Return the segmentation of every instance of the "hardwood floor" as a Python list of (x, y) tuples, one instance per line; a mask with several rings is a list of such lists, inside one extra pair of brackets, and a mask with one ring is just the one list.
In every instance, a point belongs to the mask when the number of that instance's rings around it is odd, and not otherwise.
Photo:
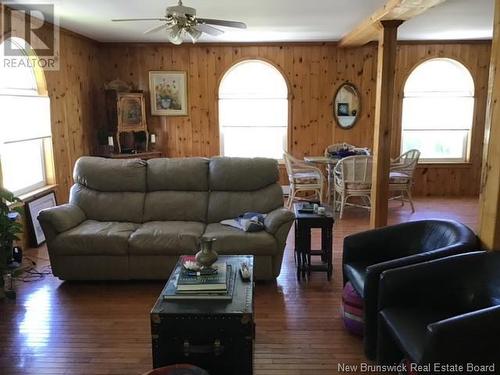
[[(48, 275), (43, 280), (27, 283), (18, 283), (18, 301), (0, 301), (0, 375), (58, 374), (113, 375), (140, 374), (151, 368), (151, 352), (149, 312), (163, 286), (161, 282), (67, 283)], [(366, 361), (362, 351), (362, 340), (346, 333), (340, 318), (341, 280), (340, 264), (343, 238), (349, 234), (367, 229), (369, 224), (368, 212), (360, 209), (347, 209), (343, 219), (334, 225), (334, 276), (329, 283), (324, 273), (313, 274), (309, 281), (297, 283), (293, 258), (293, 235), (289, 237), (282, 272), (276, 283), (257, 284), (255, 297), (257, 326), (255, 352), (255, 375), (297, 374), (320, 375), (341, 373), (352, 374), (358, 371), (339, 372), (339, 364), (359, 364)], [(408, 206), (401, 208), (396, 201), (391, 203), (390, 214), (391, 223), (434, 217), (457, 219), (476, 229), (477, 223), (477, 198), (448, 199), (440, 198), (421, 198), (416, 200), (417, 213), (411, 215)], [(48, 263), (44, 248), (27, 252), (38, 261), (37, 267), (41, 268)], [(313, 236), (313, 242), (318, 241), (318, 236)]]

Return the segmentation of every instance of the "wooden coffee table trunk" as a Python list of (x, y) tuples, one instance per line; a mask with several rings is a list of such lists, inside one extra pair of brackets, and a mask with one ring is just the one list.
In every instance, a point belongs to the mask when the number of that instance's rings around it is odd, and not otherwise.
[[(251, 375), (253, 371), (253, 350), (255, 335), (255, 329), (253, 309), (253, 281), (243, 282), (238, 273), (236, 280), (234, 292), (232, 301), (196, 300), (186, 300), (166, 301), (160, 296), (151, 312), (151, 320), (153, 363), (154, 368), (179, 363), (187, 363), (195, 365), (204, 369), (215, 375)], [(245, 261), (253, 270), (253, 256), (221, 256), (218, 260), (226, 260), (237, 272), (241, 262)]]

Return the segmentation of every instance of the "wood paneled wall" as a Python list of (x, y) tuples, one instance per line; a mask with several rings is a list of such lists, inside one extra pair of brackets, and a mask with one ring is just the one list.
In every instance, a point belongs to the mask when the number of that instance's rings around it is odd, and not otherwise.
[[(132, 83), (139, 89), (143, 89), (149, 102), (148, 71), (153, 70), (184, 70), (188, 72), (189, 117), (160, 117), (148, 115), (148, 124), (152, 132), (158, 134), (158, 148), (168, 156), (210, 156), (219, 154), (219, 138), (217, 94), (219, 82), (226, 71), (234, 64), (244, 59), (258, 58), (272, 63), (283, 73), (289, 84), (291, 105), (289, 149), (296, 157), (322, 154), (325, 147), (331, 143), (346, 142), (371, 148), (373, 143), (373, 121), (376, 72), (376, 45), (371, 44), (364, 47), (348, 49), (338, 48), (335, 43), (283, 44), (243, 45), (189, 45), (175, 46), (167, 44), (101, 44), (99, 53), (102, 83), (118, 78)], [(477, 195), (479, 187), (490, 46), (490, 41), (481, 42), (447, 43), (404, 43), (399, 45), (396, 73), (395, 122), (398, 127), (394, 131), (392, 154), (398, 156), (400, 148), (402, 95), (404, 84), (409, 74), (420, 62), (433, 57), (447, 57), (456, 59), (468, 67), (474, 77), (476, 88), (476, 100), (470, 162), (456, 166), (444, 165), (423, 165), (417, 169), (415, 195)], [(347, 130), (340, 129), (336, 124), (332, 112), (332, 102), (336, 89), (344, 82), (352, 82), (361, 92), (361, 118), (354, 128)], [(105, 118), (101, 116), (101, 125), (105, 124)]]
[(475, 195), (479, 194), (486, 110), (491, 42), (441, 43), (424, 44), (420, 43), (400, 44), (398, 48), (396, 70), (396, 109), (395, 113), (397, 129), (393, 131), (392, 148), (392, 153), (394, 157), (399, 154), (401, 138), (401, 120), (404, 84), (409, 75), (417, 65), (431, 58), (451, 58), (458, 61), (468, 68), (473, 77), (475, 86), (475, 106), (472, 131), (470, 143), (470, 159), (468, 163), (454, 165), (446, 164), (425, 164), (417, 167), (414, 192), (417, 195)]
[[(244, 59), (262, 59), (275, 65), (284, 75), (288, 83), (291, 103), (289, 149), (295, 156), (322, 154), (326, 146), (335, 142), (344, 142), (370, 147), (373, 141), (372, 118), (376, 72), (376, 48), (372, 45), (355, 49), (340, 49), (331, 43), (310, 44), (231, 45), (188, 45), (175, 46), (168, 44), (103, 44), (100, 48), (100, 62), (103, 81), (108, 81), (118, 78), (135, 84), (139, 89), (149, 92), (148, 72), (152, 70), (183, 70), (188, 72), (189, 117), (161, 117), (148, 115), (148, 124), (150, 131), (158, 134), (158, 147), (168, 156), (210, 156), (219, 154), (218, 95), (219, 83), (225, 72), (234, 64)], [(351, 82), (361, 91), (361, 118), (352, 130), (343, 130), (336, 126), (333, 116), (332, 101), (337, 88), (345, 81)], [(149, 103), (148, 92), (146, 96)]]
[(57, 187), (57, 201), (61, 203), (68, 201), (69, 190), (73, 183), (72, 175), (74, 164), (80, 156), (92, 154), (97, 145), (96, 138), (96, 126), (97, 112), (96, 108), (99, 104), (96, 99), (99, 94), (101, 86), (99, 75), (99, 66), (97, 62), (97, 44), (87, 39), (62, 31), (60, 42), (60, 70), (46, 72), (47, 87), (51, 102), (52, 136)]
[[(289, 150), (297, 157), (322, 154), (325, 147), (331, 143), (344, 142), (373, 148), (373, 120), (377, 61), (375, 44), (349, 49), (338, 48), (335, 43), (204, 44), (175, 46), (170, 44), (102, 44), (61, 29), (60, 50), (60, 71), (46, 72), (47, 89), (51, 98), (53, 143), (56, 179), (58, 184), (57, 195), (59, 202), (66, 202), (71, 184), (74, 162), (82, 155), (92, 154), (97, 147), (97, 129), (106, 127), (104, 100), (104, 83), (117, 78), (132, 83), (146, 94), (149, 131), (157, 134), (157, 148), (170, 157), (193, 156), (210, 156), (219, 154), (218, 87), (223, 74), (234, 64), (244, 59), (262, 59), (275, 65), (284, 75), (288, 83), (291, 105), (289, 129)], [(396, 73), (396, 123), (399, 128), (394, 130), (392, 154), (397, 156), (400, 146), (400, 127), (403, 85), (408, 75), (417, 64), (431, 57), (448, 57), (457, 59), (470, 69), (476, 84), (476, 101), (470, 163), (455, 166), (443, 165), (422, 165), (417, 170), (415, 193), (421, 195), (477, 195), (479, 187), (490, 46), (490, 42), (472, 43), (407, 43), (399, 45)], [(188, 73), (189, 116), (181, 117), (159, 117), (150, 115), (148, 74), (149, 70), (182, 70)], [(333, 117), (333, 97), (340, 84), (351, 81), (361, 93), (361, 117), (353, 129), (344, 130), (338, 127)]]

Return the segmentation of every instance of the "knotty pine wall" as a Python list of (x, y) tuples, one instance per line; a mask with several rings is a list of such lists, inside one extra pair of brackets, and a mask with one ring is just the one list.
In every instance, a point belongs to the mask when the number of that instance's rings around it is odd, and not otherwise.
[[(67, 201), (72, 179), (72, 170), (77, 157), (94, 153), (97, 145), (96, 129), (106, 126), (104, 102), (104, 83), (118, 78), (132, 83), (146, 93), (149, 130), (157, 134), (157, 147), (168, 157), (219, 155), (219, 139), (217, 94), (219, 81), (225, 72), (235, 63), (247, 58), (259, 58), (274, 64), (288, 80), (290, 98), (289, 149), (297, 157), (322, 154), (325, 147), (331, 143), (344, 142), (372, 148), (376, 74), (376, 44), (354, 49), (340, 49), (333, 43), (207, 44), (173, 46), (169, 44), (101, 44), (61, 28), (60, 71), (45, 73), (48, 92), (51, 98), (53, 143), (58, 202)], [(479, 189), (490, 48), (490, 41), (481, 42), (445, 43), (403, 43), (399, 45), (396, 75), (397, 92), (395, 117), (399, 125), (401, 117), (402, 89), (407, 76), (418, 63), (432, 57), (455, 57), (470, 69), (476, 83), (476, 101), (470, 163), (453, 166), (445, 165), (423, 165), (418, 168), (415, 189), (416, 195), (477, 195)], [(186, 70), (188, 75), (189, 117), (159, 117), (150, 115), (148, 74), (149, 70)], [(361, 93), (361, 108), (360, 119), (353, 129), (341, 130), (334, 122), (332, 108), (333, 97), (338, 87), (346, 81), (353, 83)], [(400, 141), (400, 125), (393, 133), (393, 157), (399, 153)]]
[(56, 191), (58, 203), (63, 203), (68, 200), (69, 190), (73, 183), (73, 165), (80, 156), (93, 154), (97, 145), (96, 136), (97, 108), (99, 104), (97, 100), (100, 94), (101, 84), (97, 59), (97, 43), (90, 40), (68, 32), (62, 31), (60, 42), (60, 71), (49, 71), (45, 73), (47, 83), (48, 93), (51, 99), (51, 111), (52, 135), (56, 181), (58, 185)]
[[(360, 146), (372, 147), (376, 72), (376, 44), (371, 44), (361, 48), (347, 49), (336, 48), (335, 43), (286, 43), (282, 44), (242, 45), (209, 45), (205, 44), (175, 46), (167, 44), (101, 44), (99, 53), (102, 83), (118, 78), (134, 84), (137, 88), (145, 91), (149, 111), (148, 74), (149, 70), (186, 70), (188, 75), (189, 117), (161, 117), (148, 115), (148, 123), (150, 130), (158, 135), (158, 148), (168, 157), (193, 156), (210, 156), (219, 154), (218, 105), (217, 101), (218, 85), (225, 72), (234, 64), (244, 59), (262, 59), (274, 64), (284, 75), (288, 82), (291, 107), (289, 130), (289, 151), (297, 157), (322, 154), (325, 147), (331, 143), (346, 142)], [(474, 78), (476, 87), (476, 103), (471, 145), (471, 157), (469, 163), (452, 166), (448, 165), (422, 165), (417, 169), (415, 195), (477, 195), (479, 190), (490, 49), (490, 41), (481, 42), (445, 43), (402, 43), (398, 48), (398, 59), (396, 73), (396, 122), (399, 126), (394, 130), (392, 155), (397, 157), (400, 147), (400, 128), (403, 86), (412, 69), (421, 62), (431, 57), (448, 57), (457, 59), (469, 68)], [(344, 82), (351, 82), (357, 87), (361, 95), (361, 116), (354, 128), (347, 130), (340, 129), (335, 123), (332, 113), (332, 101), (337, 88)], [(101, 111), (101, 125), (106, 120)]]
[[(225, 72), (234, 64), (244, 59), (255, 58), (267, 61), (275, 65), (284, 75), (288, 82), (291, 105), (289, 128), (289, 151), (297, 156), (322, 154), (326, 146), (338, 140), (369, 147), (372, 143), (372, 117), (374, 102), (376, 71), (376, 49), (372, 46), (349, 50), (335, 48), (335, 44), (310, 44), (224, 45), (185, 44), (181, 46), (166, 44), (105, 44), (100, 46), (100, 55), (102, 79), (108, 81), (118, 78), (132, 83), (139, 89), (149, 92), (148, 72), (152, 70), (182, 70), (188, 72), (189, 117), (161, 117), (148, 115), (149, 131), (158, 134), (158, 148), (168, 157), (197, 156), (219, 155), (218, 94), (219, 83)], [(332, 100), (337, 89), (345, 80), (354, 83), (361, 93), (362, 110), (360, 120), (352, 130), (342, 130), (335, 125), (332, 113)], [(149, 93), (147, 93), (147, 105), (149, 113)]]

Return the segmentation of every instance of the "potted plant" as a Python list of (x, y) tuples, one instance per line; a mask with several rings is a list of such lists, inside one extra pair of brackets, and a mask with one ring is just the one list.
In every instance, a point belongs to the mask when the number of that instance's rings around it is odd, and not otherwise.
[(5, 298), (4, 279), (4, 275), (9, 268), (8, 267), (12, 254), (13, 241), (19, 240), (18, 234), (22, 233), (22, 224), (16, 220), (12, 213), (22, 214), (22, 206), (16, 206), (16, 203), (22, 202), (9, 191), (3, 188), (0, 188), (0, 299)]

